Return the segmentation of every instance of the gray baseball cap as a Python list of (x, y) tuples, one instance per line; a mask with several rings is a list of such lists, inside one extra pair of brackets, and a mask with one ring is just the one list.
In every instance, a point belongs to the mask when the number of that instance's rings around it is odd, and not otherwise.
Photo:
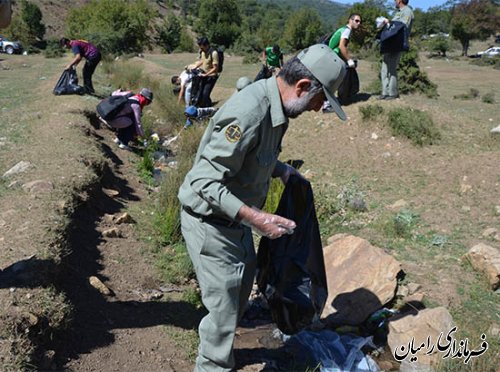
[(324, 93), (338, 116), (342, 120), (346, 120), (346, 116), (339, 103), (335, 97), (335, 93), (338, 89), (343, 80), (346, 73), (345, 63), (329, 46), (322, 44), (315, 44), (301, 51), (297, 56), (301, 62), (314, 76), (323, 86)]

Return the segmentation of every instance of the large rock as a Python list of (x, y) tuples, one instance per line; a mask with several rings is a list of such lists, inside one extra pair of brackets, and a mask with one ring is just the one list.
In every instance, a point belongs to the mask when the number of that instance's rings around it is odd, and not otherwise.
[(497, 289), (500, 285), (500, 254), (499, 250), (495, 248), (482, 243), (480, 243), (472, 247), (464, 256), (471, 264), (475, 269), (482, 272), (486, 275), (493, 290)]
[(4, 173), (2, 177), (5, 178), (13, 176), (26, 171), (31, 165), (31, 163), (26, 161), (21, 161)]
[[(398, 318), (392, 318), (389, 323), (388, 343), (392, 356), (397, 360), (402, 361), (402, 370), (408, 371), (410, 366), (421, 366), (416, 370), (436, 370), (437, 366), (444, 354), (439, 353), (436, 346), (440, 333), (444, 333), (439, 344), (444, 345), (447, 336), (453, 328), (453, 320), (446, 308), (442, 307), (420, 310), (414, 315), (402, 316)], [(412, 348), (415, 352), (409, 352)], [(455, 336), (452, 332), (451, 337)], [(421, 347), (423, 343), (425, 346)]]
[(394, 297), (397, 284), (397, 275), (401, 269), (400, 263), (381, 249), (373, 246), (366, 240), (358, 237), (344, 234), (338, 234), (328, 239), (329, 245), (324, 248), (324, 253), (328, 290), (328, 298), (322, 315), (328, 322), (338, 324), (358, 325), (364, 321), (368, 316), (388, 302)]

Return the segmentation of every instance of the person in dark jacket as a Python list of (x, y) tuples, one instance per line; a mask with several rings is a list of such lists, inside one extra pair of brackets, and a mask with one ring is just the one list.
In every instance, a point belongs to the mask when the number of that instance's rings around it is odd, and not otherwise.
[[(402, 52), (400, 51), (382, 53), (383, 57), (381, 70), (382, 94), (378, 99), (385, 100), (390, 100), (398, 98), (399, 96), (397, 77), (397, 68)], [(409, 0), (395, 0), (395, 5), (398, 10), (391, 21), (398, 21), (404, 23), (408, 29), (408, 36), (410, 33), (414, 17), (413, 12), (408, 5)], [(386, 18), (383, 25), (390, 23)]]
[(84, 57), (86, 61), (82, 71), (83, 76), (85, 93), (92, 94), (95, 92), (92, 81), (92, 76), (101, 59), (101, 54), (97, 47), (88, 41), (82, 40), (70, 40), (66, 38), (62, 38), (60, 41), (60, 46), (71, 50), (75, 56), (73, 60), (64, 69), (70, 69), (76, 66)]
[[(142, 88), (139, 93), (140, 94), (131, 95), (129, 99), (129, 103), (125, 104), (123, 108), (119, 111), (113, 119), (105, 120), (99, 117), (101, 121), (117, 131), (117, 136), (113, 141), (121, 149), (130, 150), (128, 144), (134, 137), (138, 136), (144, 139), (144, 131), (141, 120), (143, 108), (153, 102), (153, 94), (151, 90), (147, 88)], [(119, 89), (112, 93), (112, 96), (129, 96), (132, 92)]]

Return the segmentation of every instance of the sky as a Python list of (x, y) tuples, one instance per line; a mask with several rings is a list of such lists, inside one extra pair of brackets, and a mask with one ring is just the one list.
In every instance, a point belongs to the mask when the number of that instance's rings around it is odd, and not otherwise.
[[(425, 11), (429, 9), (428, 8), (442, 5), (448, 1), (446, 0), (409, 0), (409, 5), (413, 8), (419, 8)], [(332, 0), (339, 3), (351, 5), (355, 2), (362, 2), (362, 0), (357, 1), (355, 0)]]

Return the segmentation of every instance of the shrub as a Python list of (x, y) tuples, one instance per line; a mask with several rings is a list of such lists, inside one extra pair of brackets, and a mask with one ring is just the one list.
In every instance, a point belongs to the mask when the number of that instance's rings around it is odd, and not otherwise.
[(177, 50), (184, 52), (191, 52), (189, 53), (195, 52), (196, 48), (195, 49), (194, 41), (190, 34), (185, 30), (187, 29), (182, 29), (181, 31), (179, 43)]
[(59, 44), (59, 40), (53, 38), (47, 41), (47, 45), (43, 53), (46, 58), (58, 58), (63, 56), (64, 55), (64, 51), (60, 46)]
[(157, 40), (158, 44), (168, 53), (170, 53), (179, 46), (180, 42), (181, 30), (181, 25), (179, 19), (175, 16), (171, 16), (166, 18), (161, 25), (155, 27), (156, 32), (158, 33)]
[(429, 50), (436, 53), (441, 56), (445, 57), (447, 52), (450, 50), (450, 44), (449, 39), (443, 36), (439, 36), (429, 40), (428, 45)]
[(408, 210), (403, 210), (396, 214), (392, 220), (395, 234), (400, 237), (410, 237), (413, 230), (418, 220), (418, 215)]
[(465, 100), (474, 99), (478, 97), (479, 96), (479, 92), (478, 90), (474, 88), (470, 88), (469, 91), (469, 92), (463, 94), (455, 95), (452, 97), (455, 99), (461, 99)]
[(142, 0), (138, 0), (133, 2), (128, 2), (120, 0), (92, 0), (91, 2), (81, 7), (73, 8), (68, 15), (66, 22), (67, 28), (67, 37), (72, 38), (88, 39), (98, 46), (103, 53), (120, 54), (131, 52), (141, 52), (149, 43), (149, 39), (148, 35), (149, 25), (154, 15), (153, 11), (146, 1)]
[(412, 47), (408, 52), (402, 54), (398, 69), (398, 74), (399, 92), (403, 94), (418, 92), (425, 94), (428, 98), (435, 98), (438, 96), (437, 89), (437, 85), (430, 81), (426, 73), (421, 71), (418, 65), (418, 53), (417, 49)]
[(493, 92), (489, 92), (489, 93), (483, 95), (482, 100), (482, 102), (491, 104), (495, 103), (494, 97), (494, 93)]
[(419, 110), (407, 108), (398, 108), (391, 111), (388, 116), (388, 122), (391, 128), (393, 135), (407, 137), (413, 144), (422, 146), (428, 144), (435, 144), (441, 137), (440, 133), (429, 114)]
[(375, 105), (368, 105), (359, 107), (359, 110), (361, 114), (363, 120), (373, 120), (379, 116), (384, 112), (384, 110), (382, 106), (378, 104), (373, 104)]

